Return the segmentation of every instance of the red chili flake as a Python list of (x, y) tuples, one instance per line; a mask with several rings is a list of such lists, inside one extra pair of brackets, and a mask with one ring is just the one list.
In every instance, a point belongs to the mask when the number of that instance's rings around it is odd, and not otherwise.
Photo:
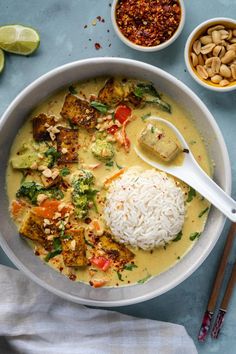
[(102, 20), (101, 16), (97, 16), (96, 18), (97, 18), (99, 22)]
[(99, 43), (95, 43), (95, 49), (98, 50), (102, 47), (101, 46)]
[(185, 153), (189, 153), (189, 150), (187, 149), (183, 149), (184, 154)]
[(124, 36), (128, 38), (132, 42), (138, 45), (149, 47), (155, 46), (165, 42), (166, 41), (171, 38), (178, 28), (181, 18), (181, 9), (179, 0), (120, 0), (116, 8), (116, 20), (119, 27)]
[(89, 26), (86, 25), (84, 25), (84, 29), (85, 29)]
[(34, 254), (37, 256), (39, 256), (41, 254), (37, 251), (36, 250)]
[(70, 280), (75, 281), (76, 279), (76, 275), (74, 274), (70, 274), (69, 277)]

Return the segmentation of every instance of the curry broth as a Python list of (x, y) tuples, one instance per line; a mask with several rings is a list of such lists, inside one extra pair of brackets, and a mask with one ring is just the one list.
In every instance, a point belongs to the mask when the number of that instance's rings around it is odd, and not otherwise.
[[(108, 281), (106, 286), (122, 286), (134, 283), (142, 283), (152, 276), (157, 275), (171, 267), (179, 261), (192, 247), (197, 237), (191, 240), (190, 236), (203, 231), (207, 217), (208, 211), (199, 217), (202, 211), (209, 207), (209, 203), (198, 194), (190, 202), (186, 202), (186, 216), (181, 239), (168, 245), (156, 249), (152, 251), (145, 251), (128, 247), (135, 255), (134, 262), (136, 267), (132, 267), (132, 270), (124, 270), (120, 272), (111, 268), (107, 270), (105, 275)], [(184, 136), (193, 154), (200, 165), (204, 169), (207, 174), (211, 174), (211, 168), (203, 139), (195, 127), (193, 122), (185, 111), (172, 99), (163, 95), (164, 99), (172, 105), (172, 114), (164, 112), (154, 105), (139, 109), (133, 109), (133, 114), (136, 118), (127, 125), (127, 135), (131, 142), (131, 148), (128, 154), (121, 148), (115, 148), (114, 166), (107, 166), (102, 162), (98, 167), (91, 170), (95, 178), (95, 185), (98, 189), (102, 188), (104, 182), (108, 177), (113, 175), (121, 167), (128, 168), (132, 166), (138, 165), (145, 169), (150, 169), (151, 167), (141, 160), (136, 154), (133, 148), (137, 143), (137, 138), (141, 131), (145, 126), (145, 116), (150, 114), (158, 116), (167, 120), (174, 124)], [(10, 158), (16, 154), (22, 142), (28, 141), (32, 139), (32, 125), (31, 118), (40, 113), (44, 113), (60, 117), (60, 113), (65, 95), (69, 89), (63, 89), (39, 105), (32, 113), (29, 118), (18, 133), (12, 146)], [(105, 273), (96, 269), (82, 268), (73, 269), (65, 266), (61, 255), (57, 255), (47, 263), (72, 279), (88, 283), (91, 278), (91, 272), (93, 273), (93, 277), (98, 278)], [(75, 163), (71, 169), (76, 170), (77, 168), (88, 169), (92, 166), (98, 164), (98, 160), (93, 157), (89, 148), (93, 134), (89, 133), (83, 129), (79, 129), (79, 166)], [(79, 97), (85, 98), (89, 98), (90, 94), (97, 94), (99, 90), (105, 83), (105, 78), (99, 78), (74, 85)], [(12, 168), (9, 162), (7, 170), (7, 190), (10, 202), (14, 199), (21, 182), (22, 177), (22, 173)], [(106, 191), (103, 188), (97, 197), (98, 209), (101, 218)], [(43, 259), (47, 253), (44, 248), (29, 241), (30, 246), (37, 250), (37, 254)], [(184, 191), (187, 198), (189, 187), (183, 183), (179, 181), (180, 186)], [(89, 213), (89, 218), (98, 217), (97, 213), (91, 209)]]

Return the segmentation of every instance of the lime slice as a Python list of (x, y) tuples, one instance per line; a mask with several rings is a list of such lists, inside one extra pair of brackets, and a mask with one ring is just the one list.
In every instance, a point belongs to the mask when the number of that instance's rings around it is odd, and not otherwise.
[(17, 54), (22, 55), (28, 55), (34, 52), (38, 47), (40, 43), (40, 38), (38, 33), (33, 28), (27, 27), (20, 25), (8, 25), (0, 27), (0, 48), (8, 52)]
[(5, 62), (5, 58), (3, 50), (0, 49), (0, 73), (3, 71)]

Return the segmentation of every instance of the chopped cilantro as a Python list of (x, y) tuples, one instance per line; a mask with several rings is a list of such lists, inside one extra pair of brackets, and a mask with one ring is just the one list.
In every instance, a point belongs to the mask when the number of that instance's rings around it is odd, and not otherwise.
[(96, 101), (92, 101), (91, 103), (90, 101), (90, 106), (94, 108), (103, 114), (106, 114), (108, 110), (108, 106), (100, 102)]
[(119, 280), (122, 281), (124, 281), (122, 277), (122, 274), (118, 271), (117, 270), (117, 275)]
[(122, 169), (123, 167), (117, 164), (119, 163), (115, 162), (116, 166), (118, 169)]
[(114, 164), (114, 162), (112, 161), (108, 161), (105, 165), (108, 167), (112, 167)]
[(132, 263), (128, 264), (127, 263), (124, 267), (124, 270), (132, 271), (134, 268), (138, 268), (136, 267), (138, 266)]
[(195, 239), (200, 237), (200, 233), (198, 232), (194, 232), (190, 234), (189, 239), (192, 241), (196, 240)]
[(166, 112), (170, 113), (170, 114), (172, 113), (171, 106), (170, 104), (157, 97), (151, 100), (146, 100), (146, 103), (152, 104), (156, 104), (159, 105), (159, 108)]
[(62, 237), (60, 238), (64, 239), (68, 239), (69, 240), (73, 238), (71, 235), (68, 234), (64, 234), (60, 236)]
[(181, 240), (183, 234), (181, 230), (176, 236), (174, 240), (173, 238), (173, 242), (177, 242), (177, 241)]
[(92, 248), (94, 248), (94, 245), (91, 243), (85, 238), (85, 244), (91, 247)]
[(156, 97), (160, 98), (160, 94), (157, 91), (153, 85), (154, 84), (148, 83), (140, 83), (135, 87), (134, 94), (135, 96), (141, 98), (142, 98), (144, 94), (147, 94)]
[(72, 85), (68, 87), (69, 92), (72, 94), (77, 94), (77, 91), (73, 85)]
[(53, 249), (54, 249), (53, 251), (48, 253), (45, 258), (46, 263), (47, 262), (52, 258), (61, 253), (62, 251), (61, 241), (60, 238), (54, 238), (53, 243)]
[(138, 284), (142, 284), (146, 282), (151, 276), (150, 274), (148, 275), (142, 279), (138, 280), (137, 282)]
[(146, 114), (145, 114), (142, 116), (141, 117), (142, 120), (144, 121), (151, 116), (151, 112)]
[(196, 195), (196, 193), (195, 189), (193, 189), (190, 185), (189, 189), (190, 187), (188, 194), (187, 202), (191, 202)]
[(155, 130), (153, 126), (151, 128), (151, 133), (153, 133), (154, 135)]
[(65, 167), (61, 169), (60, 172), (60, 176), (64, 177), (65, 176), (69, 175), (70, 174), (70, 170), (66, 167)]
[(199, 213), (198, 217), (201, 218), (209, 209), (209, 207), (206, 208), (202, 211)]
[(31, 202), (33, 204), (37, 204), (37, 198), (39, 194), (45, 194), (49, 196), (50, 198), (55, 199), (62, 199), (64, 196), (63, 192), (58, 188), (56, 187), (51, 188), (47, 189), (41, 185), (33, 181), (34, 182), (24, 182), (20, 187), (16, 194), (17, 199), (18, 198), (23, 197), (28, 198)]

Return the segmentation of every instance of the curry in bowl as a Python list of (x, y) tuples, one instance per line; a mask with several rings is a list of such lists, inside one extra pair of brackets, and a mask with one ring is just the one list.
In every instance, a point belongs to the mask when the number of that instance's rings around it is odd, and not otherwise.
[(168, 120), (178, 128), (185, 138), (199, 164), (210, 175), (211, 168), (203, 139), (188, 114), (172, 99), (160, 93), (151, 83), (122, 77), (108, 78), (99, 77), (85, 82), (79, 82), (54, 94), (36, 108), (28, 118), (16, 137), (11, 150), (7, 172), (7, 188), (9, 197), (11, 214), (19, 230), (19, 235), (27, 241), (36, 255), (43, 261), (71, 279), (87, 283), (94, 287), (110, 286), (114, 287), (137, 284), (141, 284), (176, 264), (191, 248), (202, 232), (207, 219), (209, 203), (190, 187), (182, 182), (162, 172), (152, 169), (135, 154), (134, 147), (138, 143), (144, 151), (165, 163), (180, 164), (187, 152), (182, 150), (175, 138), (147, 118), (156, 115)]

